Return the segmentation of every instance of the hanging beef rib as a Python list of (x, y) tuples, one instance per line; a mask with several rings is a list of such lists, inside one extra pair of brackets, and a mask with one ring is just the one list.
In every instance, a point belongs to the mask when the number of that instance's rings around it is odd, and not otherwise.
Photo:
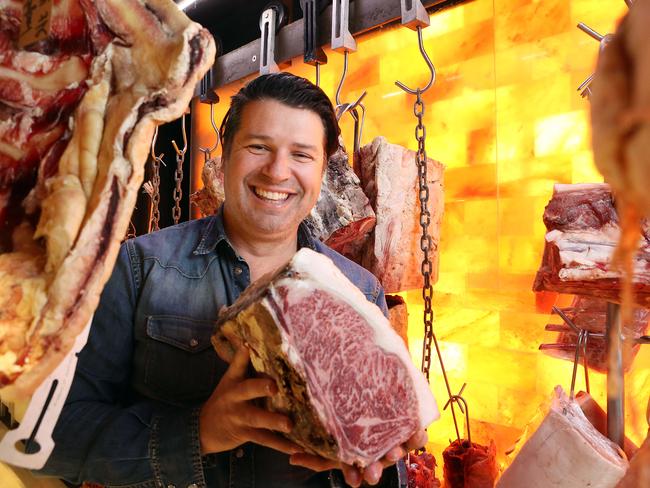
[(403, 341), (393, 330), (379, 308), (365, 297), (326, 256), (303, 247), (285, 268), (252, 284), (233, 305), (222, 312), (213, 342), (220, 355), (227, 359), (234, 353), (229, 341), (246, 343), (251, 351), (251, 360), (255, 370), (275, 379), (280, 393), (267, 401), (267, 408), (288, 415), (295, 425), (288, 437), (309, 451), (328, 458), (363, 467), (381, 458), (389, 449), (404, 442), (440, 416), (425, 377), (414, 367)]
[[(621, 275), (612, 264), (612, 256), (620, 235), (619, 221), (609, 186), (605, 184), (555, 184), (552, 198), (545, 210), (543, 219), (547, 229), (543, 259), (535, 279), (534, 290), (587, 295), (615, 302), (620, 301)], [(650, 223), (645, 219), (642, 224), (642, 237), (639, 250), (634, 259), (634, 291), (637, 304), (650, 307)]]

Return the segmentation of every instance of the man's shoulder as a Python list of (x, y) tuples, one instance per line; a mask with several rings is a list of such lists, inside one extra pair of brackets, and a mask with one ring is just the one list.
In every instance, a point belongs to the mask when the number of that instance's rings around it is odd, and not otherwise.
[(379, 280), (368, 270), (319, 241), (315, 241), (315, 248), (316, 251), (329, 257), (345, 276), (363, 292), (370, 299), (374, 302), (379, 294), (382, 290)]

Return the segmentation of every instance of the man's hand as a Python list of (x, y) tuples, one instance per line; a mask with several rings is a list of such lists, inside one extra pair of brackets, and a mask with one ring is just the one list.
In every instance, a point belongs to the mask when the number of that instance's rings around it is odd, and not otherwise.
[(260, 378), (246, 378), (247, 367), (249, 363), (249, 349), (240, 345), (228, 369), (210, 397), (200, 410), (199, 431), (201, 450), (203, 454), (227, 451), (247, 442), (252, 442), (272, 448), (290, 455), (303, 452), (302, 448), (272, 431), (289, 432), (292, 427), (290, 419), (284, 415), (267, 411), (254, 405), (251, 400), (277, 394), (277, 387), (272, 379)]
[(358, 487), (365, 480), (368, 484), (373, 485), (377, 484), (381, 477), (383, 469), (393, 464), (406, 455), (408, 451), (420, 448), (424, 446), (428, 439), (426, 431), (417, 431), (403, 446), (397, 446), (388, 451), (386, 455), (379, 461), (375, 462), (363, 469), (326, 459), (316, 455), (301, 453), (291, 455), (290, 462), (293, 465), (299, 465), (317, 471), (324, 471), (334, 469), (340, 469), (343, 473), (346, 483), (353, 487)]

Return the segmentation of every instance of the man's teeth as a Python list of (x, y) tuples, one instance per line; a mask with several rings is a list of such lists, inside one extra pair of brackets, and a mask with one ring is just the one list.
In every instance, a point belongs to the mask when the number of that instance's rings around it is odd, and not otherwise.
[(286, 200), (289, 195), (288, 193), (278, 192), (273, 192), (260, 189), (255, 187), (254, 190), (257, 195), (263, 198), (276, 201)]

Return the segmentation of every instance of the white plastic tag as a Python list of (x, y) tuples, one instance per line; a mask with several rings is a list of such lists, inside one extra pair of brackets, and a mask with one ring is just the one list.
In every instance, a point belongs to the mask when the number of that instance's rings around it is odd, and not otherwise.
[[(92, 320), (92, 316), (85, 328), (77, 337), (73, 348), (55, 370), (43, 381), (34, 394), (18, 427), (7, 432), (0, 442), (0, 460), (10, 464), (30, 469), (39, 469), (43, 467), (52, 451), (54, 446), (52, 438), (52, 433), (66, 399), (74, 377), (75, 368), (77, 363), (77, 354), (86, 344)], [(22, 449), (15, 446), (30, 439), (34, 446), (39, 446), (38, 452), (31, 454), (24, 453)]]

